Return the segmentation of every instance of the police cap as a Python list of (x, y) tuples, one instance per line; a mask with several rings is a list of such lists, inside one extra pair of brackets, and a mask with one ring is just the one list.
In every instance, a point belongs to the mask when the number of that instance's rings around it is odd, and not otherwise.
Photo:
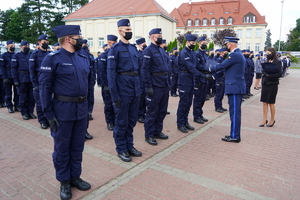
[(52, 29), (55, 34), (57, 38), (60, 38), (64, 36), (73, 35), (81, 35), (81, 33), (80, 26), (78, 25), (59, 25), (53, 28)]
[(22, 41), (20, 44), (20, 46), (28, 46), (30, 44), (26, 41)]
[(140, 38), (136, 40), (136, 44), (138, 45), (142, 44), (146, 42), (145, 39), (146, 38)]
[(55, 43), (53, 46), (55, 47), (56, 46), (60, 46), (59, 43)]
[(196, 41), (197, 40), (197, 36), (190, 34), (186, 34), (185, 37), (187, 41)]
[(123, 26), (129, 27), (130, 26), (130, 22), (129, 19), (122, 19), (118, 21), (117, 24), (118, 27)]
[(201, 41), (205, 41), (206, 40), (206, 36), (203, 36), (199, 37), (197, 41), (200, 42)]
[(179, 48), (175, 47), (171, 50), (174, 51), (178, 49)]
[(233, 37), (225, 37), (225, 44), (229, 42), (234, 43), (238, 43), (239, 38)]
[(156, 34), (162, 34), (162, 32), (161, 28), (156, 28), (152, 29), (149, 33), (149, 35)]
[(222, 48), (218, 50), (221, 52), (228, 51), (228, 49), (226, 48)]
[(85, 39), (82, 40), (83, 44), (87, 44), (88, 41)]
[(8, 40), (6, 43), (7, 45), (12, 44), (14, 44), (14, 40)]
[(114, 35), (107, 35), (107, 40), (112, 41), (117, 41), (118, 37)]
[(42, 35), (40, 35), (38, 39), (39, 40), (47, 40), (48, 42), (48, 36), (44, 34)]

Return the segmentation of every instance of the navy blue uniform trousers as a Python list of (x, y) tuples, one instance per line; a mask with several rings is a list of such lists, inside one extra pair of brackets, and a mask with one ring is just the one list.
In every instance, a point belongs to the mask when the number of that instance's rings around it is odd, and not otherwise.
[(162, 132), (163, 128), (163, 121), (166, 115), (168, 105), (169, 95), (169, 87), (153, 87), (154, 95), (151, 97), (146, 96), (147, 102), (147, 108), (144, 126), (145, 130), (145, 137), (153, 137), (154, 135), (158, 135)]
[(41, 103), (40, 99), (39, 92), (33, 91), (33, 95), (36, 103), (36, 109), (38, 120), (38, 121), (40, 124), (43, 123), (47, 123), (48, 121), (46, 117), (45, 117), (43, 112), (42, 110)]
[(177, 111), (177, 126), (180, 127), (184, 126), (188, 124), (188, 116), (193, 100), (194, 91), (194, 87), (190, 86), (180, 86), (179, 84), (179, 96), (180, 98)]
[(133, 149), (133, 128), (135, 127), (137, 120), (138, 116), (139, 102), (139, 97), (125, 96), (120, 96), (121, 98), (121, 104), (119, 108), (114, 107), (115, 113), (115, 120), (113, 134), (116, 146), (116, 150), (118, 153), (122, 153), (127, 151)]
[(114, 124), (115, 118), (115, 116), (113, 104), (110, 93), (104, 91), (104, 87), (102, 85), (102, 91), (101, 89), (102, 96), (104, 103), (104, 109), (105, 119), (107, 124)]
[(227, 95), (228, 97), (229, 111), (231, 123), (231, 129), (230, 134), (231, 138), (238, 139), (240, 139), (241, 120), (241, 112), (242, 96), (244, 95), (240, 94), (229, 94)]
[(216, 93), (214, 99), (215, 110), (216, 109), (221, 109), (223, 108), (222, 103), (222, 102), (224, 95), (224, 91), (225, 87), (224, 84), (224, 80), (222, 81), (216, 81)]
[(193, 112), (194, 120), (199, 119), (203, 117), (203, 109), (202, 109), (206, 100), (207, 89), (208, 85), (207, 83), (202, 83), (200, 87), (200, 89), (195, 89), (194, 92)]
[[(14, 85), (14, 81), (13, 79), (9, 79), (9, 84), (5, 85), (4, 84), (5, 94), (5, 100), (7, 108), (13, 108), (13, 106), (18, 107), (19, 105), (19, 97), (17, 89)], [(13, 100), (14, 103), (12, 103), (12, 98)]]
[(145, 118), (146, 110), (146, 93), (144, 92), (144, 88), (143, 91), (140, 96), (139, 109), (138, 114), (138, 118)]
[(60, 125), (57, 127), (57, 131), (55, 133), (51, 128), (51, 134), (54, 140), (54, 152), (52, 156), (55, 169), (56, 169), (56, 179), (59, 181), (66, 181), (71, 178), (75, 178), (80, 177), (82, 169), (81, 167), (82, 159), (82, 154), (84, 147), (85, 138), (85, 134), (87, 129), (87, 118), (82, 118), (84, 119), (73, 121), (59, 121)]
[(33, 87), (31, 82), (23, 82), (22, 84), (21, 82), (19, 89), (18, 87), (19, 97), (19, 105), (21, 108), (21, 114), (24, 115), (33, 113), (34, 109), (35, 101), (33, 95)]
[(0, 103), (5, 103), (5, 89), (3, 83), (3, 79), (0, 79)]
[(178, 85), (178, 82), (179, 74), (175, 74), (172, 76), (171, 87), (171, 95), (174, 94), (176, 94)]

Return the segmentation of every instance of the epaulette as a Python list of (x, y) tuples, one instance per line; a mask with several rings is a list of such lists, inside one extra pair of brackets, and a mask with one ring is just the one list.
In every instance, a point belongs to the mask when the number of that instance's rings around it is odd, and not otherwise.
[(113, 48), (119, 45), (119, 41), (118, 43), (116, 43), (110, 48)]
[(59, 51), (53, 51), (55, 52), (51, 52), (47, 55), (49, 56), (50, 56), (50, 57), (54, 55), (59, 54)]
[(77, 54), (80, 56), (88, 59), (89, 58), (85, 55), (80, 53)]

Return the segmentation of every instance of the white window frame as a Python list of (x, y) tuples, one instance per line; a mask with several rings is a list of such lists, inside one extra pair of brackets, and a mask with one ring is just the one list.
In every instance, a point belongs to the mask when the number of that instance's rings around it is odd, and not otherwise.
[(242, 38), (243, 33), (242, 35), (243, 32), (243, 29), (237, 29), (237, 36), (238, 38)]
[(255, 52), (259, 52), (260, 50), (260, 43), (255, 43)]
[(101, 47), (105, 44), (105, 39), (103, 37), (99, 37), (101, 38), (98, 38), (98, 42), (100, 48)]
[(251, 43), (246, 43), (246, 49), (249, 49), (250, 51), (251, 47)]
[(87, 43), (89, 47), (93, 47), (93, 42), (94, 44), (93, 39), (94, 38), (87, 38)]
[(203, 26), (207, 26), (208, 24), (207, 23), (208, 21), (205, 17), (205, 20), (204, 18), (202, 22)]
[(246, 36), (247, 38), (251, 38), (252, 36), (252, 29), (246, 29)]
[(228, 19), (228, 24), (232, 24), (233, 20), (232, 16), (231, 18), (230, 16)]
[(214, 19), (211, 19), (211, 25), (216, 25), (216, 19), (212, 18)]
[(223, 25), (224, 25), (224, 18), (220, 18), (220, 23), (218, 24)]
[(192, 26), (192, 21), (193, 20), (189, 19), (187, 21), (187, 26)]

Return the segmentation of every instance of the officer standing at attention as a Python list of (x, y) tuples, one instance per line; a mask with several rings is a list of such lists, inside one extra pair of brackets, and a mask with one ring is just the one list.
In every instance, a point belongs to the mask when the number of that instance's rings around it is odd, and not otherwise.
[(29, 73), (29, 60), (31, 55), (29, 45), (30, 44), (26, 41), (22, 41), (20, 45), (21, 51), (13, 55), (11, 63), (12, 71), (12, 75), (14, 80), (14, 84), (17, 88), (18, 86), (19, 100), (19, 105), (21, 109), (21, 114), (23, 119), (26, 120), (30, 119), (34, 119), (37, 117), (33, 114), (35, 102), (33, 95), (33, 89)]
[(178, 97), (179, 95), (177, 93), (178, 83), (178, 79), (180, 71), (179, 72), (178, 55), (179, 55), (177, 47), (174, 47), (172, 50), (172, 55), (170, 59), (171, 63), (172, 70), (171, 89), (171, 96), (174, 97)]
[(225, 37), (225, 44), (228, 50), (231, 52), (228, 58), (222, 63), (215, 66), (209, 68), (209, 71), (214, 72), (225, 69), (225, 93), (228, 97), (229, 109), (230, 118), (231, 122), (231, 128), (230, 135), (222, 139), (223, 141), (230, 142), (239, 143), (241, 140), (240, 134), (241, 122), (241, 111), (242, 97), (246, 92), (246, 86), (245, 82), (244, 75), (246, 64), (245, 59), (240, 50), (237, 46), (238, 38), (232, 37)]
[[(205, 78), (201, 77), (197, 77), (195, 81), (195, 88), (194, 93), (193, 110), (194, 122), (201, 124), (203, 124), (208, 121), (203, 115), (203, 111), (202, 109), (206, 100), (207, 89), (208, 87), (208, 82)], [(196, 66), (198, 71), (204, 71), (208, 57), (205, 50), (207, 46), (206, 36), (202, 36), (198, 38), (198, 42), (199, 48), (196, 53), (196, 57), (198, 61), (201, 64)]]
[(55, 43), (53, 46), (53, 51), (56, 51), (60, 49), (60, 47), (59, 43)]
[(195, 46), (197, 38), (196, 36), (188, 33), (185, 37), (187, 42), (185, 48), (181, 52), (179, 58), (180, 73), (178, 82), (179, 96), (180, 98), (178, 106), (177, 115), (177, 122), (178, 130), (184, 133), (188, 133), (188, 130), (195, 130), (188, 122), (188, 117), (190, 108), (192, 104), (194, 91), (194, 79), (197, 80), (200, 78), (211, 78), (211, 74), (204, 75), (199, 71), (197, 70), (199, 63), (196, 56), (195, 52), (193, 50)]
[(136, 47), (128, 42), (132, 37), (132, 30), (130, 26), (130, 21), (127, 19), (122, 19), (117, 22), (118, 28), (118, 32), (120, 36), (120, 41), (111, 48), (108, 53), (108, 67), (107, 71), (108, 85), (114, 105), (115, 117), (116, 117), (114, 127), (113, 134), (116, 146), (116, 150), (120, 159), (125, 162), (129, 162), (132, 160), (131, 156), (136, 157), (142, 156), (142, 153), (134, 148), (133, 139), (133, 129), (137, 123), (139, 104), (139, 96), (141, 93), (140, 84), (140, 80), (138, 76), (138, 55)]
[[(90, 65), (89, 59), (85, 55), (78, 53), (82, 46), (82, 42), (80, 26), (76, 25), (59, 25), (52, 29), (59, 41), (61, 48), (59, 51), (53, 52), (46, 56), (40, 68), (39, 82), (41, 102), (42, 108), (50, 124), (51, 130), (51, 134), (54, 139), (54, 147), (53, 160), (57, 179), (61, 184), (60, 197), (64, 200), (71, 199), (72, 195), (70, 187), (75, 186), (80, 190), (89, 190), (92, 186), (80, 178), (81, 172), (82, 155), (87, 127), (88, 104), (87, 97), (90, 85), (89, 83)], [(61, 112), (66, 109), (69, 112)]]
[(163, 127), (163, 121), (166, 115), (167, 111), (169, 95), (169, 59), (163, 47), (161, 49), (162, 39), (162, 33), (161, 28), (154, 28), (149, 32), (151, 43), (144, 51), (143, 55), (144, 55), (143, 61), (142, 72), (142, 76), (145, 83), (147, 104), (147, 108), (144, 126), (145, 130), (145, 141), (151, 145), (157, 145), (155, 138), (160, 139), (168, 139), (168, 136), (162, 133)]
[(36, 110), (38, 118), (38, 122), (40, 123), (42, 129), (47, 129), (49, 124), (47, 118), (45, 117), (41, 107), (41, 105), (39, 93), (39, 84), (38, 80), (39, 74), (39, 70), (42, 62), (45, 56), (51, 52), (47, 51), (48, 47), (48, 39), (47, 35), (40, 35), (38, 39), (39, 48), (31, 54), (31, 56), (29, 62), (29, 68), (30, 76), (33, 87), (33, 94), (35, 99), (36, 105)]
[[(7, 108), (9, 113), (14, 113), (14, 111), (21, 111), (19, 107), (19, 96), (18, 94), (16, 85), (14, 85), (14, 82), (11, 71), (11, 60), (13, 56), (15, 53), (15, 44), (13, 40), (8, 40), (6, 44), (7, 44), (7, 52), (3, 53), (1, 58), (0, 59), (0, 69), (2, 72), (3, 83), (5, 92), (5, 100)], [(15, 103), (12, 103), (12, 96), (13, 98), (13, 102)], [(15, 107), (15, 110), (12, 108)]]
[(101, 78), (102, 82), (102, 89), (101, 91), (103, 100), (105, 105), (104, 104), (104, 109), (105, 119), (107, 124), (107, 128), (109, 131), (113, 131), (115, 120), (115, 115), (112, 101), (110, 91), (108, 86), (107, 73), (107, 59), (109, 50), (117, 41), (118, 37), (114, 35), (107, 35), (107, 39), (108, 43), (105, 48), (106, 48), (105, 52), (101, 54), (98, 63), (97, 62), (98, 68), (98, 76)]
[[(3, 83), (2, 72), (3, 74), (1, 67), (0, 69), (0, 108), (2, 108), (6, 106), (5, 99), (5, 91)], [(2, 59), (1, 54), (0, 57), (0, 64), (1, 66)]]
[(139, 70), (140, 84), (142, 92), (141, 97), (140, 95), (139, 109), (138, 118), (138, 122), (143, 123), (144, 123), (146, 111), (146, 91), (144, 81), (141, 72), (141, 70), (143, 62), (143, 52), (145, 49), (147, 47), (145, 38), (139, 38), (136, 42), (138, 50), (139, 60)]

